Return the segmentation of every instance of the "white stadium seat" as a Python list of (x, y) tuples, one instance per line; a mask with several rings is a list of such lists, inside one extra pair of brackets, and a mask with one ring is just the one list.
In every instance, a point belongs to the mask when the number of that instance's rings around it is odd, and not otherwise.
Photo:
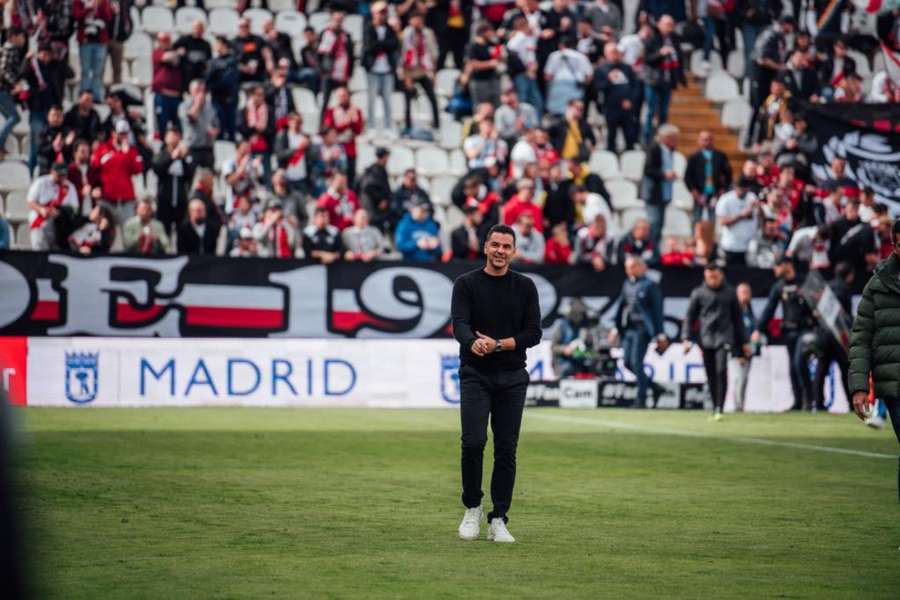
[(744, 72), (745, 68), (744, 61), (744, 53), (740, 50), (733, 50), (728, 54), (727, 68), (727, 72), (734, 77), (738, 79), (744, 77)]
[(292, 94), (295, 105), (298, 111), (304, 111), (312, 109), (317, 109), (317, 104), (316, 95), (309, 89), (301, 87), (294, 87), (292, 90)]
[(662, 232), (664, 236), (672, 235), (680, 238), (691, 237), (693, 232), (690, 218), (686, 211), (671, 205), (666, 210), (664, 227)]
[(447, 175), (434, 177), (431, 181), (430, 190), (433, 203), (444, 206), (452, 204), (451, 193), (459, 178)]
[(415, 158), (411, 149), (401, 145), (395, 144), (389, 148), (390, 152), (387, 165), (387, 170), (390, 176), (397, 176), (401, 175), (408, 169), (415, 167)]
[(26, 190), (30, 187), (31, 181), (31, 177), (28, 168), (24, 163), (17, 161), (5, 160), (0, 163), (0, 190)]
[(623, 152), (620, 158), (621, 172), (628, 180), (637, 181), (642, 177), (643, 173), (645, 158), (644, 152), (640, 150), (632, 150)]
[(589, 166), (590, 171), (600, 176), (604, 180), (615, 177), (620, 176), (619, 160), (615, 153), (610, 152), (606, 150), (596, 150), (590, 155)]
[(236, 156), (236, 147), (233, 142), (225, 140), (217, 140), (214, 144), (215, 169), (219, 171), (224, 163)]
[(703, 69), (702, 65), (703, 61), (703, 51), (699, 49), (693, 51), (690, 58), (690, 71), (694, 76), (702, 79), (715, 73), (722, 71), (722, 65), (721, 56), (713, 50), (710, 54), (708, 71)]
[(605, 182), (606, 189), (609, 193), (613, 209), (617, 211), (621, 211), (629, 208), (640, 207), (644, 205), (638, 198), (638, 190), (636, 185), (632, 182), (625, 179), (612, 179)]
[(304, 14), (294, 11), (285, 11), (277, 13), (275, 21), (276, 30), (287, 34), (293, 38), (299, 38), (302, 34), (303, 30), (306, 25), (306, 18)]
[(460, 71), (458, 69), (446, 68), (438, 71), (436, 75), (435, 86), (435, 91), (437, 95), (449, 98), (452, 96), (456, 81), (460, 75)]
[(722, 109), (721, 118), (722, 125), (731, 129), (739, 130), (748, 125), (750, 117), (752, 113), (752, 108), (748, 102), (742, 98), (735, 98), (725, 103)]
[(153, 49), (153, 43), (151, 38), (145, 33), (141, 31), (134, 31), (129, 38), (124, 44), (124, 58), (127, 60), (132, 60), (142, 56), (150, 56)]
[(330, 19), (330, 15), (327, 12), (319, 11), (308, 16), (308, 26), (312, 27), (318, 34), (327, 26)]
[(235, 8), (236, 4), (235, 0), (205, 0), (204, 4), (207, 11), (211, 11), (215, 9), (222, 8), (228, 8), (233, 10)]
[(441, 121), (441, 127), (439, 132), (440, 144), (444, 149), (451, 149), (460, 148), (462, 144), (462, 124), (457, 121), (449, 119), (445, 119)]
[(345, 16), (343, 23), (343, 28), (351, 37), (356, 43), (361, 43), (363, 34), (363, 29), (364, 21), (362, 16), (357, 14), (349, 14)]
[(348, 87), (351, 92), (355, 92), (366, 91), (368, 88), (367, 72), (361, 67), (357, 66), (354, 70), (348, 83)]
[(170, 32), (174, 32), (174, 20), (171, 10), (167, 8), (156, 6), (147, 6), (142, 13), (142, 25), (145, 32), (152, 34), (156, 34), (163, 31)]
[(152, 61), (150, 56), (140, 56), (135, 59), (131, 65), (131, 80), (137, 85), (141, 87), (146, 87), (151, 84), (153, 75)]
[[(872, 72), (868, 58), (865, 55), (858, 51), (850, 49), (847, 54), (849, 58), (853, 58), (856, 63), (856, 71), (859, 76), (864, 79), (870, 76)], [(880, 50), (879, 54), (883, 53)]]
[(357, 151), (356, 168), (357, 174), (362, 174), (368, 166), (375, 162), (375, 146), (367, 143), (357, 143)]
[(189, 33), (192, 29), (194, 21), (200, 20), (207, 24), (207, 17), (205, 11), (195, 7), (185, 7), (178, 8), (175, 14), (175, 28), (178, 33), (185, 34)]
[(236, 32), (239, 19), (237, 12), (232, 8), (216, 8), (209, 13), (209, 26), (211, 35), (222, 35), (230, 38), (234, 36)]
[(680, 152), (676, 150), (673, 154), (673, 169), (679, 177), (683, 179), (687, 164), (687, 160), (685, 156)]
[(263, 25), (268, 21), (273, 19), (272, 13), (267, 10), (259, 8), (249, 8), (243, 12), (242, 16), (249, 19), (251, 24), (251, 31), (258, 35), (262, 35), (263, 31)]
[(643, 219), (647, 217), (646, 210), (643, 208), (630, 208), (622, 212), (620, 222), (620, 227), (619, 231), (625, 232), (630, 230), (638, 219)]
[(683, 180), (679, 179), (673, 182), (673, 205), (684, 210), (693, 210), (693, 198)]
[(274, 13), (291, 12), (296, 10), (297, 4), (295, 0), (269, 0), (267, 4), (270, 10)]
[(447, 153), (442, 149), (429, 146), (430, 147), (419, 148), (415, 154), (415, 159), (417, 171), (419, 175), (427, 177), (433, 177), (449, 173), (449, 161)]
[(740, 91), (736, 81), (730, 74), (722, 72), (710, 75), (706, 82), (704, 89), (704, 94), (707, 99), (716, 103), (723, 103), (727, 101), (740, 96)]
[(16, 239), (16, 246), (20, 249), (31, 249), (30, 232), (30, 227), (28, 223), (23, 223), (18, 226), (15, 241)]
[(450, 173), (454, 175), (461, 176), (468, 172), (467, 161), (461, 149), (453, 149), (450, 154)]
[(6, 215), (9, 220), (17, 222), (27, 221), (29, 209), (28, 206), (26, 192), (24, 189), (10, 191), (6, 199)]

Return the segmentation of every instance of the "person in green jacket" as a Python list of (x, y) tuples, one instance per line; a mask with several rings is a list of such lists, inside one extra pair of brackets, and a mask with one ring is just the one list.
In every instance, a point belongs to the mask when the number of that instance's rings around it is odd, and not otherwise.
[[(865, 421), (871, 408), (869, 401), (869, 378), (871, 374), (875, 397), (880, 399), (886, 404), (895, 433), (900, 443), (900, 220), (896, 220), (892, 228), (894, 252), (877, 266), (873, 275), (865, 286), (852, 329), (849, 356), (849, 384), (853, 409), (859, 418)], [(900, 492), (900, 469), (898, 469), (898, 492)]]

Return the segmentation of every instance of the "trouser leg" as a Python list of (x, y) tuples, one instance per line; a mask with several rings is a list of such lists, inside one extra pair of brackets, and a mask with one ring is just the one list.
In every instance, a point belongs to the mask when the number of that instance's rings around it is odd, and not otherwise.
[(461, 402), (460, 406), (461, 426), (461, 450), (462, 502), (469, 509), (480, 505), (483, 494), (481, 487), (483, 464), (483, 453), (487, 437), (487, 429), (491, 405), (489, 385), (482, 375), (467, 366), (460, 369)]
[(423, 77), (416, 81), (422, 88), (431, 106), (433, 126), (434, 129), (439, 129), (440, 123), (439, 124), (438, 102), (435, 94), (433, 80), (428, 77)]
[(735, 410), (742, 413), (745, 407), (746, 392), (749, 379), (750, 363), (751, 359), (735, 359), (738, 367), (735, 371), (736, 376), (733, 383), (735, 391), (734, 397), (735, 399)]
[(511, 505), (516, 473), (516, 454), (528, 380), (528, 372), (523, 370), (500, 374), (491, 404), (491, 426), (494, 444), (494, 462), (491, 483), (491, 494), (493, 509), (488, 515), (488, 519), (501, 518), (508, 522), (507, 513)]
[(702, 354), (704, 366), (707, 378), (707, 382), (713, 404), (714, 410), (722, 410), (724, 406), (724, 400), (727, 387), (727, 350), (724, 348), (716, 349), (703, 349)]
[(649, 337), (645, 334), (639, 331), (628, 331), (626, 334), (624, 347), (626, 366), (635, 376), (637, 381), (637, 394), (634, 407), (639, 408), (646, 408), (646, 403), (647, 389), (649, 388), (650, 382), (644, 369), (644, 359), (649, 343)]

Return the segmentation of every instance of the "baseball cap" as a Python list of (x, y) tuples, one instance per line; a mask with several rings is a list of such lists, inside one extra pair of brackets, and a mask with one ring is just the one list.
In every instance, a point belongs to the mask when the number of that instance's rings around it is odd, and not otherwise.
[(58, 173), (64, 174), (68, 174), (68, 168), (66, 164), (62, 162), (57, 162), (52, 165), (52, 170)]
[(120, 134), (123, 133), (130, 133), (131, 129), (129, 124), (127, 120), (121, 119), (116, 122), (115, 127), (115, 132)]

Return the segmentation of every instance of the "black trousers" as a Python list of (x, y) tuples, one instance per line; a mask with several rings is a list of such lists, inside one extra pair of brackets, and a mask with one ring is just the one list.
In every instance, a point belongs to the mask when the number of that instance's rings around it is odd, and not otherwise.
[(431, 106), (432, 114), (432, 126), (435, 130), (439, 128), (439, 124), (438, 103), (435, 94), (434, 87), (434, 83), (430, 77), (419, 77), (412, 80), (412, 85), (409, 89), (404, 87), (405, 101), (405, 123), (407, 130), (412, 128), (411, 106), (415, 93), (415, 86), (417, 85), (422, 88)]
[(832, 363), (837, 361), (841, 374), (841, 383), (848, 401), (851, 397), (848, 384), (848, 376), (849, 364), (848, 357), (842, 347), (838, 345), (830, 333), (823, 332), (821, 336), (822, 352), (818, 358), (814, 375), (814, 390), (817, 410), (825, 410), (824, 389), (824, 384)]
[(713, 403), (714, 409), (723, 410), (727, 388), (727, 372), (729, 353), (729, 349), (724, 346), (719, 348), (711, 349), (702, 348), (701, 351), (709, 389)]
[(436, 65), (437, 70), (444, 68), (447, 56), (452, 56), (454, 67), (461, 70), (464, 66), (464, 52), (468, 42), (468, 29), (464, 28), (454, 28), (448, 27), (438, 38), (439, 55)]
[(801, 410), (809, 405), (812, 398), (812, 383), (809, 372), (808, 363), (808, 356), (801, 343), (802, 331), (785, 331), (783, 335), (783, 340), (786, 346), (790, 363), (789, 371), (794, 401), (793, 410)]
[(529, 377), (526, 369), (497, 372), (483, 372), (465, 364), (460, 370), (461, 402), (461, 442), (462, 502), (468, 508), (479, 507), (483, 494), (482, 489), (483, 453), (487, 438), (487, 427), (490, 420), (494, 444), (494, 461), (490, 489), (493, 508), (487, 519), (502, 518), (507, 521), (507, 513), (511, 504), (516, 472), (516, 452)]
[(637, 112), (619, 110), (615, 111), (610, 110), (605, 113), (607, 128), (607, 150), (617, 154), (616, 139), (617, 141), (617, 132), (621, 130), (625, 139), (626, 145), (626, 150), (631, 150), (636, 142), (638, 133), (638, 123), (634, 116)]

